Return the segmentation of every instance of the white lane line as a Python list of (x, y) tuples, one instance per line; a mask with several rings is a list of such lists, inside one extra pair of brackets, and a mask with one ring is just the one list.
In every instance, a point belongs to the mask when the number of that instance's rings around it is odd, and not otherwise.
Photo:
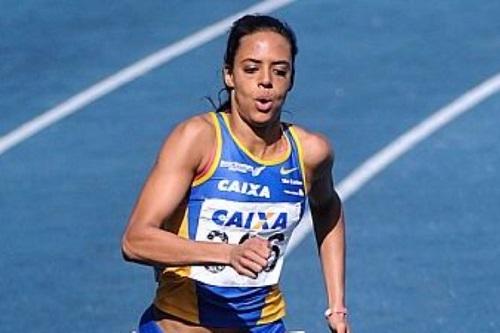
[[(345, 201), (359, 190), (369, 181), (408, 151), (447, 124), (452, 121), (492, 95), (500, 91), (500, 72), (478, 86), (467, 92), (448, 105), (440, 109), (420, 123), (402, 135), (397, 138), (391, 143), (371, 157), (358, 167), (338, 184), (337, 189), (340, 196)], [(312, 229), (312, 218), (308, 210), (305, 223), (301, 223), (294, 233), (289, 245), (288, 255), (299, 245)]]
[(80, 110), (87, 105), (109, 93), (179, 56), (208, 42), (223, 34), (231, 25), (234, 20), (246, 14), (260, 13), (263, 14), (271, 12), (287, 5), (296, 0), (268, 0), (259, 3), (213, 24), (181, 40), (162, 49), (139, 61), (121, 70), (115, 74), (99, 82), (78, 94), (27, 122), (0, 138), (0, 155), (51, 125), (72, 114)]

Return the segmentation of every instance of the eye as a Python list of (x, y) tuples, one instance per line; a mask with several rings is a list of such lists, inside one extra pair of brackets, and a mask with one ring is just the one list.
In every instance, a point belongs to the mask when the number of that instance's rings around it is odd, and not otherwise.
[(258, 71), (258, 68), (254, 66), (247, 66), (249, 67), (244, 67), (244, 69), (243, 69), (245, 73), (249, 73), (250, 74), (254, 73)]
[(274, 72), (276, 75), (285, 77), (288, 73), (288, 70), (284, 69), (281, 69), (277, 68), (279, 69), (274, 69)]

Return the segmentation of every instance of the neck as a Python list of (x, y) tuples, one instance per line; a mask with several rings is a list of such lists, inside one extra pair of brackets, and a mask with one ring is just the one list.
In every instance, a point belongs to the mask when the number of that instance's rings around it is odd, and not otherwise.
[(261, 159), (272, 159), (282, 154), (287, 148), (286, 140), (283, 140), (282, 130), (279, 115), (272, 121), (266, 124), (259, 125), (253, 124), (248, 120), (241, 116), (239, 112), (233, 109), (232, 111), (227, 114), (228, 116), (229, 125), (233, 134), (245, 147), (251, 154)]

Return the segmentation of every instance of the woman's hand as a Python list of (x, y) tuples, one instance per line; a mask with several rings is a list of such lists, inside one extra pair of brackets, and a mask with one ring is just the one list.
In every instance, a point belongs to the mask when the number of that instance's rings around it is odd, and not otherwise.
[(253, 237), (248, 239), (241, 244), (234, 246), (230, 254), (230, 264), (238, 273), (255, 279), (257, 276), (267, 265), (270, 254), (270, 247), (268, 241), (259, 237)]
[(347, 321), (347, 317), (345, 314), (341, 313), (333, 313), (327, 317), (328, 324), (331, 331), (335, 333), (350, 333), (350, 328)]

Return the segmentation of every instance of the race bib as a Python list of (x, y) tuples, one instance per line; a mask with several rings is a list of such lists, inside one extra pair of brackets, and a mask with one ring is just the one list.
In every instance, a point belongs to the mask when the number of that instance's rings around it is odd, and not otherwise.
[(274, 285), (278, 282), (287, 245), (293, 231), (299, 222), (301, 209), (301, 203), (287, 203), (237, 202), (219, 199), (208, 199), (203, 202), (200, 212), (199, 222), (196, 234), (196, 241), (204, 241), (221, 242), (231, 244), (240, 244), (251, 237), (261, 237), (270, 241), (271, 249), (271, 255), (264, 270), (254, 279), (238, 274), (231, 266), (222, 265), (192, 266), (190, 278), (215, 286), (235, 286), (242, 287)]

